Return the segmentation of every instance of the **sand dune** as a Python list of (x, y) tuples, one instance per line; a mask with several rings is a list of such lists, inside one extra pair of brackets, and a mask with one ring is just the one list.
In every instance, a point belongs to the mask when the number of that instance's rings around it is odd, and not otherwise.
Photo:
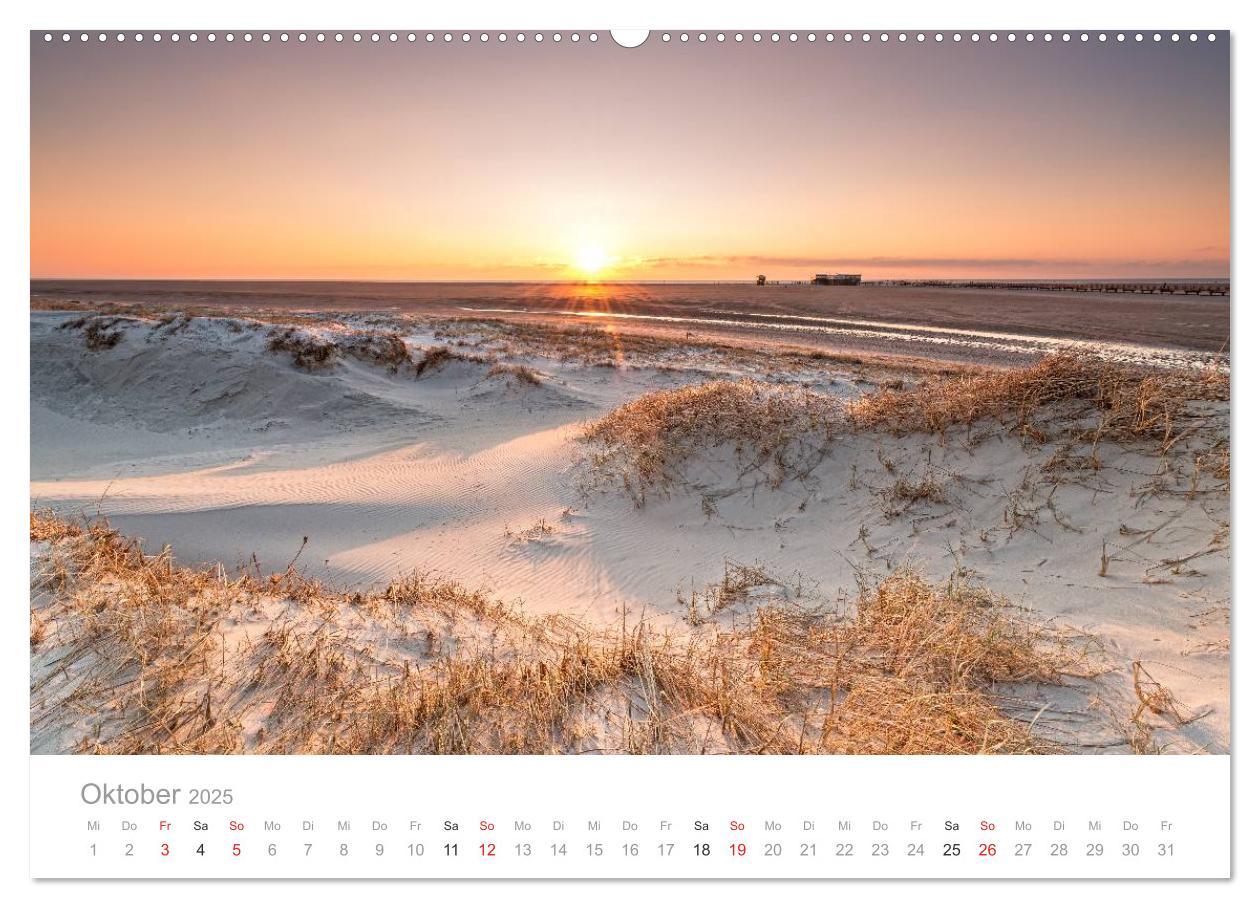
[[(244, 565), (267, 574), (289, 566), (338, 585), (364, 589), (413, 570), (430, 571), (487, 590), (535, 615), (559, 613), (611, 625), (630, 613), (684, 629), (697, 599), (731, 564), (756, 566), (771, 582), (748, 596), (845, 607), (865, 578), (910, 565), (939, 580), (963, 570), (1037, 615), (1087, 631), (1117, 670), (1096, 684), (1121, 703), (1131, 682), (1123, 669), (1139, 661), (1173, 690), (1196, 721), (1167, 730), (1163, 741), (1175, 750), (1228, 750), (1229, 497), (1218, 488), (1187, 491), (1188, 474), (1170, 478), (1167, 457), (1141, 445), (1104, 444), (1095, 452), (1102, 466), (1085, 476), (1048, 480), (1043, 468), (1055, 447), (986, 426), (951, 439), (919, 433), (841, 435), (807, 476), (783, 484), (741, 469), (736, 451), (721, 446), (698, 453), (675, 486), (637, 501), (613, 483), (592, 481), (580, 433), (587, 422), (649, 391), (683, 386), (715, 373), (744, 377), (747, 365), (714, 360), (674, 372), (628, 358), (620, 369), (524, 354), (513, 361), (537, 372), (538, 385), (493, 370), (491, 362), (459, 357), (419, 374), (345, 356), (311, 371), (269, 348), (270, 325), (246, 320), (199, 318), (162, 325), (142, 318), (109, 325), (119, 339), (92, 351), (71, 314), (32, 316), (32, 506), (103, 517), (154, 549), (171, 542), (185, 560)], [(800, 384), (839, 401), (857, 394), (857, 383), (801, 372)], [(413, 325), (404, 341), (416, 358), (441, 342), (433, 332)], [(1081, 731), (1080, 746), (1118, 746), (1102, 719)], [(361, 324), (312, 328), (318, 342), (343, 343)], [(1064, 709), (1082, 707), (1094, 692), (1057, 695)], [(744, 607), (718, 621), (749, 614)]]

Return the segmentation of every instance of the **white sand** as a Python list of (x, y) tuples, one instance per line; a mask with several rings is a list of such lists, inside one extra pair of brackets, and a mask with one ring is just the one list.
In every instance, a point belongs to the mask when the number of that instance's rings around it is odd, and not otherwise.
[[(1159, 465), (1150, 455), (1111, 449), (1088, 485), (1029, 482), (1048, 455), (997, 433), (970, 447), (926, 437), (850, 437), (805, 481), (773, 490), (749, 477), (737, 478), (726, 452), (716, 451), (689, 474), (696, 487), (637, 507), (616, 490), (584, 494), (575, 433), (581, 423), (647, 391), (725, 374), (720, 364), (682, 372), (642, 368), (605, 369), (540, 359), (527, 361), (544, 376), (540, 388), (489, 375), (486, 365), (458, 362), (419, 378), (348, 359), (316, 375), (296, 368), (285, 355), (266, 352), (266, 326), (201, 318), (175, 331), (134, 324), (114, 349), (86, 352), (80, 332), (57, 328), (72, 315), (32, 315), (32, 505), (103, 516), (156, 549), (169, 542), (183, 560), (244, 564), (256, 556), (263, 571), (281, 570), (293, 560), (308, 574), (343, 585), (375, 585), (413, 569), (434, 570), (540, 613), (561, 611), (597, 622), (619, 621), (623, 610), (681, 622), (691, 593), (721, 578), (725, 560), (761, 565), (783, 585), (767, 594), (835, 601), (853, 597), (859, 577), (909, 563), (940, 580), (962, 567), (1033, 612), (1096, 635), (1114, 672), (1089, 685), (1034, 694), (1067, 711), (1098, 694), (1132, 701), (1128, 668), (1137, 659), (1199, 718), (1167, 735), (1171, 749), (1223, 752), (1229, 747), (1229, 513), (1227, 496), (1143, 495)], [(898, 475), (922, 476), (938, 475), (950, 500), (902, 509), (885, 494)], [(1116, 745), (1115, 730), (1094, 722), (1079, 730), (1084, 744)], [(853, 384), (803, 374), (829, 393), (856, 394)], [(553, 529), (533, 539), (522, 533), (542, 520)], [(1112, 557), (1105, 577), (1098, 574), (1104, 543)], [(419, 333), (407, 339), (414, 349), (435, 341)], [(1163, 563), (1204, 552), (1182, 566)]]

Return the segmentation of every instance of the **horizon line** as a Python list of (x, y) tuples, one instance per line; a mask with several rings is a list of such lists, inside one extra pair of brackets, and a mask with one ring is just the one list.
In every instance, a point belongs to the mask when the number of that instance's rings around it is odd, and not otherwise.
[[(757, 284), (756, 278), (670, 279), (585, 279), (576, 277), (560, 279), (521, 278), (514, 279), (460, 278), (235, 277), (32, 277), (29, 283), (281, 283), (330, 284), (534, 284), (579, 285), (692, 284)], [(1232, 280), (1229, 275), (1200, 277), (1183, 275), (1165, 276), (1094, 276), (1088, 277), (1053, 275), (1029, 277), (1011, 277), (983, 275), (965, 277), (909, 276), (873, 278), (861, 283), (914, 282), (932, 282), (955, 283), (981, 281), (1011, 283), (1027, 283), (1051, 281), (1082, 282), (1225, 282)], [(767, 278), (767, 283), (809, 284), (813, 278)]]

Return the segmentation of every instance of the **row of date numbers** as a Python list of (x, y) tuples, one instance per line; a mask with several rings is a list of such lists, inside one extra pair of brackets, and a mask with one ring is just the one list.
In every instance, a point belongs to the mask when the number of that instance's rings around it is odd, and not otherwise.
[[(1049, 857), (1067, 857), (1075, 852), (1068, 842), (1051, 842), (1042, 845)], [(791, 853), (782, 843), (770, 842), (761, 845), (761, 857), (778, 858)], [(976, 844), (972, 854), (979, 858), (995, 858), (999, 856), (998, 843), (982, 842)], [(1028, 857), (1034, 855), (1034, 843), (1017, 842), (1007, 845), (1005, 851), (1015, 857)], [(1086, 857), (1103, 857), (1110, 853), (1102, 842), (1090, 842), (1077, 846)], [(757, 853), (742, 841), (727, 844), (725, 851), (730, 857), (741, 858)], [(708, 843), (692, 843), (690, 850), (693, 857), (706, 858), (723, 852)], [(831, 848), (833, 857), (852, 857), (859, 853), (854, 842), (838, 842)], [(895, 851), (889, 842), (878, 841), (869, 844), (871, 858), (890, 857)], [(491, 859), (499, 856), (499, 845), (494, 842), (483, 842), (473, 851), (474, 856)], [(291, 847), (302, 857), (328, 854), (323, 848), (316, 849), (316, 843), (304, 842)], [(1144, 852), (1140, 842), (1127, 842), (1119, 844), (1118, 853), (1124, 857), (1139, 857)], [(905, 843), (904, 855), (909, 858), (924, 857), (929, 853), (926, 843)], [(610, 852), (602, 842), (585, 843), (583, 851), (586, 857), (599, 858)], [(964, 856), (963, 844), (958, 842), (942, 843), (940, 855), (947, 858)], [(441, 857), (460, 857), (460, 843), (441, 843), (436, 853)], [(512, 852), (516, 857), (527, 858), (535, 855), (532, 842), (514, 843)], [(805, 858), (819, 856), (818, 843), (800, 843), (797, 855)], [(1159, 842), (1154, 847), (1154, 853), (1160, 857), (1174, 857), (1174, 842)], [(406, 854), (417, 859), (429, 853), (424, 843), (406, 844)], [(549, 856), (559, 858), (570, 856), (568, 843), (551, 843)], [(666, 842), (655, 845), (659, 857), (672, 857), (676, 852), (677, 843)], [(640, 844), (631, 842), (620, 844), (623, 857), (638, 857), (641, 853)], [(175, 849), (168, 841), (156, 844), (157, 855), (164, 858), (174, 855)], [(333, 843), (334, 855), (349, 857), (352, 851), (350, 842)], [(121, 846), (122, 857), (133, 857), (139, 854), (135, 842), (123, 842)], [(188, 847), (184, 852), (203, 857), (208, 854), (206, 843), (202, 842)], [(262, 850), (269, 857), (280, 857), (282, 850), (281, 844), (270, 842)], [(245, 856), (245, 847), (240, 843), (230, 843), (227, 847), (232, 858)], [(378, 857), (386, 856), (388, 849), (384, 843), (375, 843), (367, 852)], [(92, 857), (102, 853), (94, 841), (88, 845)]]

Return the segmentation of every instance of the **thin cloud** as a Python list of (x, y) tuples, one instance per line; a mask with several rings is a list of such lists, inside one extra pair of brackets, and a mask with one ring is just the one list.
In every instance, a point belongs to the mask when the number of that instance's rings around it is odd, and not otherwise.
[[(1184, 269), (1195, 271), (1210, 270), (1225, 276), (1229, 271), (1229, 258), (1129, 259), (1105, 259), (1017, 257), (949, 257), (871, 256), (843, 257), (771, 256), (740, 254), (696, 254), (684, 256), (658, 256), (623, 258), (615, 261), (611, 269), (619, 272), (700, 268), (727, 268), (770, 269), (777, 268), (828, 269), (861, 268), (953, 271), (959, 269), (975, 269), (980, 271), (1026, 270), (1039, 269), (1049, 273), (1083, 269), (1094, 270), (1102, 269), (1166, 271)], [(532, 265), (542, 269), (560, 271), (572, 269), (569, 263), (536, 261)]]

